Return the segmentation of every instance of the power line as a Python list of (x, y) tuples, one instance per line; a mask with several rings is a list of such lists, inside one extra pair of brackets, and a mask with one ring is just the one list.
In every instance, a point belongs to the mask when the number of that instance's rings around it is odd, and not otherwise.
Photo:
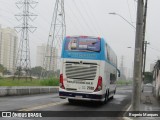
[(84, 3), (82, 3), (83, 2), (81, 0), (78, 2), (81, 2), (81, 4), (82, 4), (84, 5), (80, 5), (84, 8), (84, 9), (86, 12), (86, 14), (90, 20), (91, 24), (92, 22), (92, 27), (93, 25), (95, 32), (96, 30), (97, 36), (99, 33), (96, 28), (95, 25), (97, 24), (94, 24), (93, 20), (93, 16), (92, 18), (91, 14), (89, 14), (86, 8)]
[(88, 8), (88, 9), (93, 17), (98, 28), (101, 33), (103, 33), (101, 27), (99, 26), (99, 22), (97, 22), (97, 20), (91, 9), (91, 8), (87, 0), (85, 2)]
[(14, 24), (11, 20), (12, 18), (9, 17), (5, 18), (4, 17), (6, 16), (2, 15), (0, 15), (1, 16), (2, 16), (1, 19), (2, 17), (6, 20), (4, 21), (6, 21), (14, 26), (15, 26), (15, 22)]
[(127, 2), (128, 9), (131, 21), (131, 23), (132, 21), (133, 23), (132, 18), (131, 12), (128, 0), (126, 0)]
[(146, 46), (153, 50), (156, 50), (154, 51), (160, 52), (160, 50), (149, 46), (152, 46), (150, 45), (148, 46)]
[(135, 13), (134, 11), (136, 17), (136, 13), (137, 7), (136, 6), (136, 2), (137, 1), (133, 0), (134, 4), (133, 2), (134, 6), (134, 9)]
[[(73, 17), (74, 19), (71, 19), (71, 21), (76, 21), (78, 23), (78, 25), (81, 25), (80, 27), (77, 27), (77, 24), (73, 26), (76, 26), (77, 28), (80, 30), (80, 32), (86, 30), (86, 31), (90, 31), (88, 29), (86, 29), (86, 26), (84, 27), (84, 24), (81, 24), (80, 20), (78, 19), (77, 14), (76, 14), (73, 12), (74, 10), (72, 9), (72, 6), (69, 6), (69, 4), (68, 4), (68, 7), (66, 8), (71, 9), (69, 10), (74, 17)], [(68, 15), (70, 14), (67, 14), (67, 17), (69, 17)], [(66, 2), (66, 5), (68, 2)], [(82, 29), (80, 30), (80, 28)], [(75, 20), (76, 19), (76, 20)], [(69, 30), (69, 29), (68, 30)]]
[[(74, 22), (73, 18), (72, 20), (70, 16), (67, 12), (65, 12), (67, 17), (66, 20), (68, 18), (71, 23), (73, 24)], [(78, 28), (76, 25), (72, 25), (74, 26), (75, 29), (76, 27), (76, 31), (79, 30), (79, 33), (81, 31), (79, 26)], [(73, 32), (75, 30), (74, 28)], [(69, 30), (69, 27), (68, 28)]]
[[(54, 7), (53, 15), (52, 17), (50, 29), (49, 33), (48, 40), (47, 44), (44, 58), (43, 63), (43, 68), (45, 69), (42, 69), (41, 76), (43, 78), (48, 78), (52, 76), (54, 70), (55, 72), (59, 66), (59, 62), (55, 57), (54, 59), (54, 55), (57, 56), (60, 56), (62, 44), (61, 43), (66, 33), (65, 15), (64, 6), (64, 0), (56, 0)], [(54, 54), (59, 54), (57, 55)]]
[(94, 29), (93, 31), (92, 29), (87, 22), (85, 18), (82, 14), (75, 1), (76, 0), (73, 0), (73, 2), (75, 5), (75, 6), (77, 9), (80, 15), (88, 28), (89, 30), (90, 28), (90, 32), (91, 30), (93, 34), (94, 33)]
[[(10, 12), (7, 8), (7, 10), (0, 8), (0, 10), (6, 12), (4, 13), (14, 14), (14, 12), (11, 12), (14, 10), (10, 10)], [(41, 17), (41, 16), (38, 17), (43, 19), (43, 23), (46, 23), (45, 27), (47, 25), (49, 25), (49, 23), (45, 21), (47, 21), (47, 18), (46, 20), (44, 16)], [(9, 20), (5, 19), (8, 21), (10, 21), (9, 24), (10, 22), (13, 26), (13, 21), (12, 24), (10, 20), (12, 19), (15, 20), (15, 19), (8, 17), (7, 16), (8, 19)], [(45, 24), (43, 24), (42, 24), (37, 25), (43, 27), (44, 30), (44, 26), (41, 26)], [(3, 15), (0, 15), (1, 16), (7, 17)], [(37, 12), (36, 9), (35, 11)], [(4, 1), (4, 3), (5, 3), (5, 2)], [(8, 4), (8, 3), (7, 2), (7, 4)], [(40, 19), (39, 18), (39, 20), (40, 20)], [(15, 25), (14, 24), (14, 26), (15, 26)]]

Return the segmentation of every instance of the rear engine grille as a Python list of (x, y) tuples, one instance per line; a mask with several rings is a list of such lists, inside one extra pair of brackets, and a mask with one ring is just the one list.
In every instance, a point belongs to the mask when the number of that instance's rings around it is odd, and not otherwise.
[(88, 64), (84, 63), (82, 64), (76, 63), (66, 63), (65, 66), (65, 70), (67, 78), (74, 79), (90, 80), (94, 80), (96, 76), (97, 69), (97, 65), (93, 64), (90, 64), (86, 63)]

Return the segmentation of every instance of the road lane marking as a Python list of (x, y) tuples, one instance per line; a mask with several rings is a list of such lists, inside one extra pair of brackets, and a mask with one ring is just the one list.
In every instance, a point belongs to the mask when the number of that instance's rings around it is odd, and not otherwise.
[(130, 105), (127, 110), (128, 112), (130, 110), (132, 105)]
[(65, 101), (61, 101), (63, 102), (59, 102), (51, 103), (39, 106), (29, 108), (18, 110), (19, 111), (31, 111), (44, 108), (58, 105), (65, 103), (67, 102)]
[[(123, 117), (123, 120), (134, 120), (128, 117)], [(128, 110), (129, 111), (131, 108), (131, 104), (127, 109), (125, 113), (124, 112), (124, 116)]]
[(128, 117), (123, 117), (124, 120), (134, 120)]

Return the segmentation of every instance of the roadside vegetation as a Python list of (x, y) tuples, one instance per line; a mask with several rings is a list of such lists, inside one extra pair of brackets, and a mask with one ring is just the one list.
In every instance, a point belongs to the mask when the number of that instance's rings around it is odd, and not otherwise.
[(36, 79), (31, 79), (33, 80), (27, 79), (28, 80), (24, 79), (18, 79), (20, 80), (16, 79), (14, 80), (11, 78), (4, 78), (0, 77), (0, 86), (58, 86), (59, 84), (59, 79), (57, 78), (43, 79), (44, 80)]
[[(144, 75), (144, 84), (151, 83), (153, 82), (153, 73), (151, 72), (145, 72)], [(131, 80), (125, 80), (123, 76), (123, 80), (121, 77), (119, 81), (118, 79), (116, 82), (117, 85), (131, 85), (133, 81)]]
[(132, 81), (130, 80), (117, 80), (116, 83), (118, 85), (131, 85), (132, 83)]

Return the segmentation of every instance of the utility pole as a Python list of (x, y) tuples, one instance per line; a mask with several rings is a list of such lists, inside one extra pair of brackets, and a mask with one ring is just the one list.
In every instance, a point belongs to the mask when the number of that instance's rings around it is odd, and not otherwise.
[(27, 78), (30, 78), (31, 80), (31, 66), (30, 55), (29, 38), (29, 32), (33, 33), (36, 29), (36, 27), (30, 25), (29, 22), (34, 20), (34, 19), (38, 16), (30, 12), (30, 9), (34, 9), (36, 7), (37, 3), (37, 2), (33, 0), (34, 1), (26, 0), (18, 0), (20, 1), (16, 2), (16, 6), (23, 11), (22, 13), (15, 15), (16, 19), (21, 22), (22, 20), (22, 24), (16, 27), (15, 27), (18, 32), (21, 32), (21, 36), (18, 51), (16, 61), (16, 68), (13, 79), (18, 75), (18, 79), (25, 77), (27, 81)]
[(121, 59), (121, 67), (120, 65), (121, 69), (121, 74), (124, 74), (124, 64), (123, 66), (124, 60), (124, 56), (122, 56)]
[(144, 82), (144, 77), (145, 69), (146, 57), (147, 45), (148, 44), (149, 44), (146, 40), (144, 43), (144, 54), (143, 59), (144, 57), (143, 64), (143, 81), (141, 82)]
[(143, 17), (144, 5), (144, 1), (142, 0), (138, 0), (137, 3), (137, 14), (136, 29), (135, 46), (134, 63), (133, 81), (133, 86), (132, 103), (132, 111), (139, 111), (140, 100), (141, 85), (142, 77), (142, 50), (143, 34)]
[[(146, 42), (148, 41), (145, 41), (146, 25), (147, 9), (148, 1), (149, 0), (146, 0), (145, 3), (145, 7), (144, 16), (144, 20), (143, 33), (143, 43), (142, 50), (143, 56), (142, 60), (143, 64), (142, 73), (143, 74), (142, 77), (143, 78), (142, 83), (144, 82), (144, 77), (145, 69), (146, 55), (147, 44), (150, 44)], [(144, 49), (144, 47), (145, 47), (145, 48)]]

